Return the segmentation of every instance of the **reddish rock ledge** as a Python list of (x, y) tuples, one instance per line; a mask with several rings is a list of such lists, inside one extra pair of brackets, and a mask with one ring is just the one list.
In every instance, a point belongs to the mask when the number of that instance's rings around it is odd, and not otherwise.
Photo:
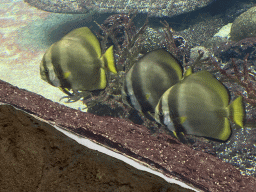
[(122, 119), (98, 116), (72, 109), (44, 98), (37, 94), (15, 87), (4, 81), (0, 81), (0, 102), (12, 105), (17, 108), (28, 112), (24, 113), (8, 105), (0, 106), (0, 143), (1, 147), (0, 180), (0, 191), (117, 191), (185, 191), (177, 186), (171, 189), (171, 184), (156, 176), (145, 172), (136, 170), (121, 161), (112, 158), (99, 152), (90, 150), (72, 140), (48, 125), (31, 117), (28, 113), (60, 127), (73, 133), (87, 138), (108, 148), (130, 157), (158, 171), (171, 178), (175, 178), (203, 191), (256, 191), (256, 178), (248, 176), (244, 176), (233, 166), (209, 154), (194, 150), (165, 134), (151, 135), (147, 128)]

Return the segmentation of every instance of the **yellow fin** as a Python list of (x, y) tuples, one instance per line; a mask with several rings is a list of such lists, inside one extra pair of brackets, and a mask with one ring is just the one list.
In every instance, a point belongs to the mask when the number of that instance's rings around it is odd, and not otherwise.
[(176, 72), (177, 76), (178, 75), (180, 81), (182, 78), (182, 71), (181, 67), (178, 63), (176, 59), (175, 57), (174, 59), (173, 55), (171, 58), (165, 58), (170, 60), (168, 61), (170, 62), (172, 67)]
[(64, 73), (64, 78), (66, 79), (70, 76), (71, 72), (69, 71)]
[(187, 119), (187, 117), (185, 116), (181, 116), (183, 117), (177, 117), (173, 120), (176, 120), (181, 126)]
[(185, 134), (182, 132), (178, 132), (174, 131), (172, 132), (176, 139), (178, 139), (181, 143), (186, 144), (188, 144), (188, 142), (186, 138), (185, 139)]
[(219, 139), (220, 140), (225, 141), (230, 137), (231, 131), (230, 124), (228, 118), (224, 118), (224, 125), (223, 130), (218, 137), (219, 138), (215, 138), (215, 139)]
[(117, 70), (116, 70), (114, 57), (113, 46), (112, 46), (108, 48), (104, 54), (103, 57), (105, 65), (108, 69), (110, 71), (115, 74), (117, 74)]
[(184, 78), (192, 74), (192, 68), (190, 66), (185, 72), (183, 78)]
[(178, 132), (177, 136), (180, 142), (184, 144), (188, 144), (189, 143), (185, 136), (186, 135), (182, 132)]
[(150, 96), (150, 93), (148, 93), (145, 95), (146, 99), (147, 100), (148, 100)]
[(98, 89), (105, 89), (107, 84), (107, 81), (105, 71), (104, 69), (100, 68), (100, 81)]
[(67, 88), (58, 87), (62, 92), (68, 95), (73, 95), (69, 92), (71, 91)]
[(176, 131), (172, 131), (172, 132), (175, 137), (175, 138), (179, 139), (177, 135)]
[(184, 117), (179, 117), (179, 123), (182, 125), (187, 119), (187, 117), (183, 116)]
[(230, 115), (233, 119), (234, 123), (241, 127), (243, 127), (244, 111), (242, 101), (242, 96), (240, 96), (237, 98), (228, 106), (229, 108)]
[(148, 111), (145, 113), (144, 112), (145, 117), (146, 117), (150, 120), (154, 121), (155, 119), (154, 114)]

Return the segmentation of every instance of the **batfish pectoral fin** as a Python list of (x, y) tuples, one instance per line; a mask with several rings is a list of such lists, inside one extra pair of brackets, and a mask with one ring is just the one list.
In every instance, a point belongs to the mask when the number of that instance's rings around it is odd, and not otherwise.
[(65, 72), (63, 77), (66, 79), (71, 75), (71, 72), (69, 71), (67, 72)]
[(178, 118), (180, 120), (178, 120), (181, 125), (187, 120), (187, 117), (186, 116), (183, 116)]

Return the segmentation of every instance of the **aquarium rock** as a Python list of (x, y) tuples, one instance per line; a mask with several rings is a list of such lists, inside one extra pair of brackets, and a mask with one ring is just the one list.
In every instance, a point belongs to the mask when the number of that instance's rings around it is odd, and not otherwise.
[[(180, 185), (169, 182), (162, 178), (149, 172), (140, 170), (118, 159), (82, 145), (59, 131), (49, 124), (45, 123), (41, 119), (31, 115), (10, 105), (0, 105), (0, 112), (1, 118), (0, 131), (0, 136), (4, 138), (0, 140), (1, 150), (1, 159), (0, 170), (6, 173), (4, 177), (1, 176), (1, 182), (0, 191), (36, 191), (39, 189), (42, 191), (65, 191), (68, 185), (68, 191), (97, 191), (131, 191), (130, 188), (134, 191), (174, 191), (195, 192), (191, 188), (178, 181)], [(11, 139), (14, 143), (8, 142)], [(12, 157), (18, 155), (16, 159)], [(18, 168), (19, 173), (15, 172)]]
[(215, 37), (219, 37), (229, 39), (230, 37), (230, 32), (232, 24), (233, 23), (228, 23), (228, 24), (222, 27), (214, 36)]
[[(119, 171), (114, 167), (121, 162), (116, 162), (112, 166), (108, 156), (102, 157), (98, 155), (94, 162), (88, 162), (93, 159), (93, 154), (86, 153), (87, 149), (83, 149), (75, 144), (67, 138), (63, 138), (60, 134), (45, 128), (45, 122), (51, 123), (83, 138), (87, 138), (108, 148), (131, 158), (155, 170), (164, 174), (170, 178), (179, 178), (179, 180), (187, 183), (201, 191), (255, 191), (256, 185), (256, 178), (245, 175), (241, 175), (240, 171), (235, 167), (210, 154), (204, 153), (201, 151), (196, 151), (173, 138), (169, 135), (161, 133), (157, 135), (152, 135), (146, 127), (132, 123), (124, 119), (117, 118), (106, 116), (100, 116), (75, 110), (47, 99), (37, 94), (19, 88), (0, 80), (0, 103), (5, 103), (15, 106), (19, 109), (28, 112), (22, 116), (22, 112), (13, 112), (14, 116), (8, 121), (13, 107), (4, 109), (0, 107), (0, 136), (5, 139), (0, 140), (0, 146), (4, 149), (0, 151), (1, 159), (0, 169), (8, 173), (1, 183), (0, 189), (12, 189), (6, 191), (22, 191), (19, 189), (26, 189), (26, 191), (34, 191), (38, 186), (44, 190), (47, 186), (48, 191), (56, 191), (58, 186), (59, 191), (63, 191), (62, 187), (69, 186), (70, 191), (78, 191), (76, 187), (87, 189), (86, 187), (100, 187), (100, 184), (106, 184), (102, 187), (110, 187), (120, 183), (124, 186), (124, 182), (118, 182), (123, 179), (117, 176)], [(126, 185), (134, 191), (153, 191), (142, 180), (142, 174), (137, 180), (128, 176), (129, 172), (124, 169)], [(105, 175), (98, 174), (98, 179), (88, 180), (85, 181), (86, 173), (96, 173), (95, 175), (90, 174), (91, 178), (97, 178), (97, 175), (103, 168)], [(42, 124), (35, 120), (28, 117), (31, 114), (44, 121)], [(141, 190), (137, 190), (136, 186), (146, 186)], [(116, 173), (114, 178), (108, 171), (109, 170)], [(172, 190), (159, 190), (154, 184), (156, 191), (174, 191)], [(95, 182), (94, 186), (90, 185), (91, 180)], [(21, 170), (19, 174), (12, 170)], [(111, 170), (107, 168), (113, 166)], [(149, 183), (151, 179), (146, 180)]]
[(208, 49), (202, 46), (197, 46), (195, 47), (190, 49), (190, 60), (191, 58), (194, 62), (197, 58), (198, 60), (200, 50), (202, 53), (203, 51), (203, 55), (202, 58), (198, 61), (203, 61), (210, 58), (212, 54)]
[(167, 16), (169, 17), (178, 15), (192, 11), (206, 6), (215, 0), (23, 0), (33, 6), (46, 11), (60, 13), (86, 13), (90, 11), (94, 11), (100, 13), (126, 13), (138, 11), (140, 13), (147, 13), (151, 16), (156, 16), (160, 17)]
[(232, 25), (230, 34), (231, 38), (231, 40), (236, 41), (242, 40), (242, 39), (250, 37), (256, 36), (256, 7), (253, 7), (251, 8), (236, 18)]

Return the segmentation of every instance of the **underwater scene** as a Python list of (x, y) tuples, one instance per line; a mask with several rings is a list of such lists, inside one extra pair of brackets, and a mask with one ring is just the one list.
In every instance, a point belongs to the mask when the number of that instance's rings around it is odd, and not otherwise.
[(175, 138), (180, 142), (194, 150), (210, 154), (234, 166), (243, 175), (256, 177), (256, 9), (255, 2), (251, 0), (234, 0), (225, 2), (216, 0), (188, 1), (138, 1), (131, 3), (124, 0), (116, 1), (69, 1), (1, 0), (1, 26), (0, 33), (1, 37), (0, 80), (7, 82), (18, 87), (40, 95), (50, 100), (83, 112), (103, 116), (109, 116), (132, 121), (133, 123), (146, 126), (152, 135), (167, 134)]

